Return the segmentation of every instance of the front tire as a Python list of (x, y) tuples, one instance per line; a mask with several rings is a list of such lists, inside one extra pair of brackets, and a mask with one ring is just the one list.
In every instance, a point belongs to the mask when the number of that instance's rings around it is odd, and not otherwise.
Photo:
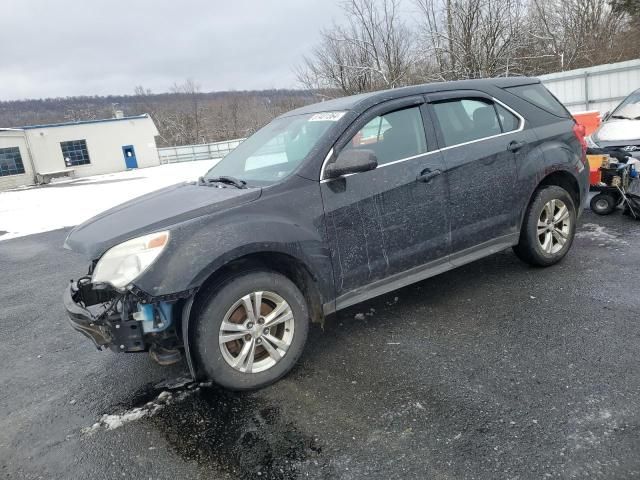
[(519, 242), (513, 249), (517, 256), (522, 260), (532, 265), (545, 267), (559, 262), (567, 253), (573, 242), (576, 226), (576, 211), (573, 200), (569, 193), (561, 187), (555, 186), (546, 186), (537, 191), (527, 210), (521, 231)]
[(274, 272), (264, 271), (251, 271), (230, 278), (211, 291), (197, 312), (193, 339), (196, 361), (209, 379), (226, 388), (234, 390), (249, 390), (261, 388), (275, 382), (291, 370), (299, 358), (305, 345), (310, 322), (308, 310), (304, 297), (294, 283), (284, 276)]

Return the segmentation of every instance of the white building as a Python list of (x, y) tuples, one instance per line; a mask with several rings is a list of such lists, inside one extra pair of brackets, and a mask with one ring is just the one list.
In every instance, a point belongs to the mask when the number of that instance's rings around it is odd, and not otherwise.
[(55, 124), (31, 126), (18, 129), (0, 129), (0, 191), (20, 186), (40, 183), (56, 176), (69, 176), (80, 177), (120, 171), (132, 168), (141, 168), (159, 165), (160, 163), (155, 141), (158, 131), (151, 118), (146, 114), (138, 116)]

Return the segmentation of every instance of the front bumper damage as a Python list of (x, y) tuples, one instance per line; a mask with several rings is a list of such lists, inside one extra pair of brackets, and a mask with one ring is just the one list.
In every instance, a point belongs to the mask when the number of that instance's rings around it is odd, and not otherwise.
[(149, 297), (138, 291), (126, 291), (122, 292), (105, 285), (93, 285), (89, 278), (85, 277), (77, 282), (70, 282), (63, 295), (64, 305), (72, 328), (89, 338), (100, 351), (106, 348), (119, 352), (140, 352), (149, 351), (154, 359), (162, 364), (174, 363), (180, 359), (180, 350), (183, 346), (177, 326), (183, 301), (188, 295), (176, 295), (161, 299)]

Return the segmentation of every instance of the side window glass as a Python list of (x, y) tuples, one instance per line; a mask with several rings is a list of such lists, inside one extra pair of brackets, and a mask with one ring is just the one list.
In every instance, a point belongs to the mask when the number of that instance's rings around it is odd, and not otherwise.
[(451, 146), (495, 135), (502, 133), (497, 114), (492, 103), (476, 99), (457, 99), (433, 104), (433, 108), (444, 138), (445, 146)]
[(519, 129), (520, 119), (511, 112), (499, 104), (495, 104), (495, 105), (503, 132), (509, 132)]
[(367, 123), (361, 130), (356, 133), (343, 150), (348, 149), (370, 150), (376, 155), (379, 165), (426, 153), (427, 147), (423, 122), (419, 107), (414, 107), (397, 111), (376, 117)]
[(546, 87), (541, 84), (532, 84), (530, 85), (525, 85), (512, 87), (508, 87), (506, 90), (525, 100), (539, 107), (548, 112), (561, 117), (568, 118), (572, 117), (566, 108), (548, 91)]

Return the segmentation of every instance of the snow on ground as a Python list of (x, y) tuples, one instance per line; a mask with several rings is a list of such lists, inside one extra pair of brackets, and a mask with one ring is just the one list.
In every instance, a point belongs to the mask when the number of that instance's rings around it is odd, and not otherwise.
[(218, 160), (186, 162), (108, 174), (59, 181), (45, 186), (23, 188), (0, 193), (0, 241), (23, 236), (77, 225), (103, 211), (133, 198), (167, 186), (185, 181), (193, 181), (208, 171)]

